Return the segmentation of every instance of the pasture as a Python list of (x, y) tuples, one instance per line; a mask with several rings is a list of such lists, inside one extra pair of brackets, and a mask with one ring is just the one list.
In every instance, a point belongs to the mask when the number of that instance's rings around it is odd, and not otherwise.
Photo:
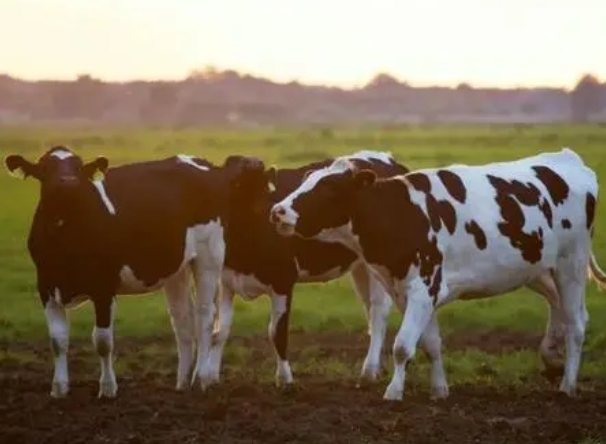
[[(348, 276), (326, 284), (300, 284), (296, 287), (291, 318), (290, 353), (296, 388), (285, 390), (274, 387), (274, 353), (266, 334), (270, 310), (268, 297), (247, 303), (237, 298), (232, 332), (227, 344), (220, 385), (203, 395), (197, 387), (183, 394), (174, 391), (176, 352), (163, 294), (118, 298), (116, 329), (116, 370), (120, 389), (116, 401), (97, 401), (98, 364), (89, 339), (93, 323), (92, 306), (86, 305), (70, 312), (71, 338), (69, 359), (72, 388), (67, 400), (52, 400), (48, 394), (53, 371), (44, 315), (36, 293), (34, 268), (26, 252), (26, 240), (38, 193), (36, 180), (19, 181), (9, 177), (3, 166), (0, 183), (0, 435), (9, 442), (159, 442), (443, 442), (603, 442), (606, 438), (606, 293), (600, 293), (593, 282), (587, 284), (588, 325), (577, 399), (567, 399), (557, 393), (557, 384), (544, 379), (537, 351), (546, 323), (546, 305), (542, 298), (525, 290), (497, 298), (453, 303), (438, 311), (451, 396), (442, 402), (429, 401), (429, 366), (420, 351), (410, 369), (404, 402), (392, 403), (381, 400), (392, 370), (391, 345), (402, 316), (393, 309), (384, 349), (385, 374), (377, 384), (355, 387), (368, 342), (363, 307), (352, 291)], [(0, 133), (0, 156), (16, 152), (32, 160), (53, 144), (67, 144), (88, 161), (103, 153), (113, 165), (143, 159), (160, 158), (180, 153), (200, 156), (220, 164), (231, 153), (260, 156), (268, 165), (292, 166), (361, 149), (389, 150), (410, 169), (461, 163), (473, 164), (510, 159), (571, 146), (598, 174), (601, 184), (593, 249), (603, 269), (606, 263), (606, 126), (454, 126), (349, 129), (210, 130), (104, 129), (3, 129)]]

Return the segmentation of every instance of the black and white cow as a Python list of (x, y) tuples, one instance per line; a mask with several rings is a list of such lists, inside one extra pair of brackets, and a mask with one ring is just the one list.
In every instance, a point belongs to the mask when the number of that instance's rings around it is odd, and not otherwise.
[(546, 153), (513, 161), (474, 166), (461, 165), (416, 171), (402, 176), (376, 180), (374, 172), (360, 169), (347, 158), (338, 159), (329, 166), (311, 173), (297, 189), (272, 208), (271, 217), (280, 233), (308, 238), (335, 239), (355, 250), (387, 287), (404, 316), (393, 346), (395, 369), (393, 377), (384, 395), (384, 399), (399, 400), (403, 398), (406, 363), (414, 356), (418, 341), (422, 343), (432, 362), (432, 397), (448, 396), (448, 386), (442, 365), (441, 339), (435, 313), (437, 308), (453, 300), (495, 296), (525, 286), (545, 296), (550, 308), (549, 322), (540, 349), (545, 364), (555, 366), (559, 347), (565, 346), (564, 374), (559, 390), (574, 395), (588, 315), (585, 303), (586, 269), (604, 287), (606, 279), (591, 252), (591, 236), (598, 190), (596, 175), (574, 151), (566, 148), (558, 152)]
[[(246, 170), (234, 179), (230, 196), (230, 213), (225, 233), (226, 251), (222, 300), (219, 305), (219, 320), (210, 355), (215, 380), (219, 379), (221, 360), (224, 345), (229, 335), (233, 313), (233, 298), (236, 293), (249, 300), (254, 299), (263, 294), (270, 295), (272, 302), (272, 312), (269, 327), (269, 335), (273, 343), (277, 357), (276, 383), (287, 384), (294, 381), (287, 356), (289, 318), (293, 289), (296, 283), (329, 281), (350, 272), (354, 287), (364, 304), (369, 325), (370, 342), (368, 351), (362, 370), (362, 377), (374, 381), (380, 369), (381, 352), (391, 300), (380, 283), (371, 278), (366, 267), (353, 251), (340, 244), (294, 238), (286, 238), (278, 234), (268, 219), (270, 207), (296, 188), (310, 172), (329, 165), (334, 159), (330, 159), (296, 168)], [(368, 168), (381, 177), (407, 173), (408, 169), (398, 163), (387, 153), (360, 151), (348, 158), (361, 168)]]
[[(55, 365), (51, 396), (64, 397), (69, 389), (67, 353), (70, 332), (65, 309), (90, 299), (94, 305), (96, 320), (92, 338), (101, 362), (99, 396), (114, 397), (118, 389), (112, 363), (113, 341), (113, 321), (116, 295), (146, 293), (164, 287), (178, 350), (177, 389), (185, 389), (194, 360), (193, 347), (197, 342), (197, 359), (192, 384), (198, 375), (203, 389), (207, 383), (210, 370), (206, 367), (214, 317), (214, 301), (223, 268), (225, 247), (223, 235), (230, 179), (250, 162), (258, 161), (235, 156), (229, 158), (219, 168), (205, 161), (182, 155), (162, 160), (128, 164), (107, 169), (108, 161), (104, 156), (85, 164), (80, 157), (65, 147), (59, 146), (49, 150), (34, 164), (19, 155), (9, 155), (4, 162), (11, 173), (34, 177), (40, 181), (40, 197), (29, 233), (28, 250), (36, 268), (38, 292), (46, 315)], [(189, 293), (190, 275), (195, 279), (196, 302), (194, 307)], [(104, 180), (93, 178), (97, 172), (105, 172)]]

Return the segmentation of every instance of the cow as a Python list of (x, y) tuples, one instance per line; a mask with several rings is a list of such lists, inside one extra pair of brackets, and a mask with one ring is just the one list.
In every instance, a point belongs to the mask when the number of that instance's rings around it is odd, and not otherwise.
[[(247, 169), (232, 179), (228, 223), (225, 231), (226, 249), (222, 299), (219, 305), (219, 319), (210, 354), (215, 382), (219, 380), (222, 352), (232, 324), (234, 294), (238, 294), (246, 300), (252, 300), (263, 294), (271, 296), (272, 310), (268, 332), (274, 347), (277, 361), (276, 385), (287, 385), (293, 382), (292, 372), (287, 358), (289, 318), (293, 289), (296, 283), (323, 282), (335, 279), (349, 272), (356, 292), (364, 303), (370, 338), (369, 349), (361, 371), (361, 380), (375, 380), (380, 370), (381, 352), (391, 300), (379, 282), (374, 280), (363, 263), (353, 251), (340, 244), (283, 237), (276, 232), (268, 218), (271, 205), (284, 197), (298, 186), (306, 175), (318, 169), (329, 165), (335, 159), (329, 159), (294, 168)], [(374, 172), (380, 177), (406, 173), (408, 169), (399, 163), (388, 153), (360, 151), (349, 157), (351, 161)]]
[[(65, 146), (53, 146), (34, 163), (17, 154), (6, 156), (5, 164), (10, 173), (24, 178), (30, 176), (40, 181), (40, 195), (28, 236), (28, 251), (36, 269), (38, 294), (46, 316), (54, 362), (54, 373), (50, 395), (56, 398), (65, 397), (69, 390), (68, 360), (69, 330), (66, 309), (89, 300), (94, 305), (95, 317), (92, 339), (101, 364), (98, 397), (115, 397), (118, 388), (112, 362), (114, 346), (113, 324), (116, 295), (148, 293), (164, 287), (170, 317), (178, 348), (177, 389), (182, 390), (188, 385), (188, 375), (194, 363), (193, 347), (197, 344), (197, 356), (191, 384), (198, 377), (202, 388), (206, 387), (209, 374), (207, 366), (215, 309), (215, 296), (219, 288), (225, 252), (224, 232), (231, 175), (259, 160), (230, 155), (220, 167), (204, 160), (184, 155), (108, 168), (108, 159), (102, 156), (85, 164), (81, 157)], [(194, 306), (189, 293), (191, 276), (195, 280), (196, 300)]]
[(404, 175), (378, 179), (372, 171), (361, 169), (347, 158), (338, 158), (328, 167), (312, 172), (298, 188), (272, 207), (270, 218), (282, 235), (341, 242), (357, 252), (386, 287), (404, 316), (393, 345), (394, 373), (383, 397), (388, 400), (403, 400), (406, 366), (414, 356), (419, 339), (431, 361), (431, 398), (447, 398), (449, 391), (442, 363), (440, 334), (435, 310), (451, 301), (497, 296), (525, 286), (544, 296), (549, 305), (550, 317), (539, 351), (547, 366), (558, 367), (559, 349), (563, 344), (565, 352), (563, 374), (559, 390), (570, 396), (574, 395), (588, 315), (585, 302), (586, 269), (600, 287), (606, 286), (606, 277), (595, 260), (591, 248), (598, 185), (596, 175), (572, 149), (564, 148), (556, 152), (546, 152), (517, 160), (473, 166), (459, 165), (413, 171)]

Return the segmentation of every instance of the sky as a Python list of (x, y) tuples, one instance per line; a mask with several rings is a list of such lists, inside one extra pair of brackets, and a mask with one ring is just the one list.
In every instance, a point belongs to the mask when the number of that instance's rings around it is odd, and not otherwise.
[(606, 0), (220, 0), (0, 0), (0, 72), (27, 79), (73, 79), (79, 74), (89, 74), (108, 81), (140, 79), (183, 79), (192, 70), (211, 65), (221, 69), (231, 69), (281, 81), (297, 80), (302, 82), (350, 87), (363, 85), (378, 72), (386, 72), (415, 86), (435, 84), (450, 86), (465, 82), (478, 86), (573, 86), (583, 73), (592, 73), (604, 81), (606, 76)]

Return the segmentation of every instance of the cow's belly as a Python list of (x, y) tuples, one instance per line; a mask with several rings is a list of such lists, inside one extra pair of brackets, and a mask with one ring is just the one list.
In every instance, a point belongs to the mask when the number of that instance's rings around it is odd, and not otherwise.
[(272, 294), (272, 287), (263, 283), (253, 274), (245, 274), (239, 273), (229, 268), (224, 268), (222, 276), (222, 280), (224, 287), (246, 299), (252, 300), (263, 294)]
[[(117, 294), (123, 295), (134, 294), (142, 294), (156, 291), (164, 287), (166, 282), (182, 271), (193, 260), (197, 257), (200, 248), (211, 248), (205, 244), (210, 236), (208, 232), (216, 228), (217, 224), (214, 222), (198, 225), (191, 227), (186, 230), (185, 240), (182, 258), (180, 262), (167, 274), (163, 276), (157, 276), (153, 283), (145, 283), (137, 276), (130, 264), (124, 264), (120, 270), (120, 282)], [(157, 252), (160, 261), (163, 252)], [(149, 261), (149, 258), (144, 259)]]

